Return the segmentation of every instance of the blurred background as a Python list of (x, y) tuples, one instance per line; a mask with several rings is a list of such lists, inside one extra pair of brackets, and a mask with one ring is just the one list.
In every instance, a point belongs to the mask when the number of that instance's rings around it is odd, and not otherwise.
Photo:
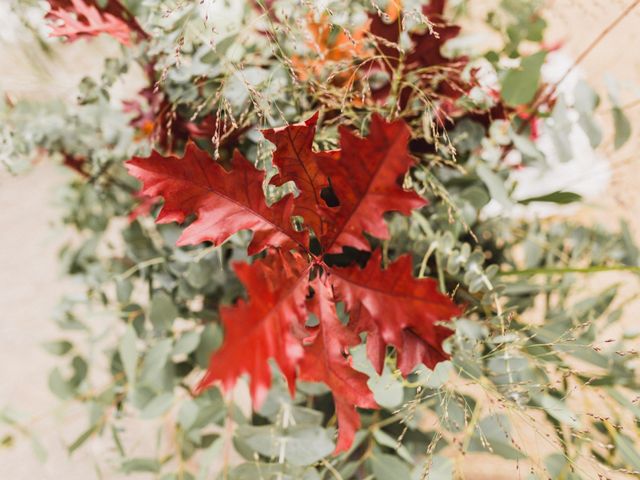
[[(70, 480), (96, 478), (95, 461), (101, 454), (101, 443), (97, 441), (78, 452), (70, 459), (65, 445), (81, 432), (84, 425), (80, 406), (61, 409), (46, 385), (52, 359), (40, 345), (56, 336), (56, 325), (49, 320), (60, 297), (73, 291), (75, 286), (62, 278), (58, 268), (57, 252), (64, 235), (54, 224), (56, 217), (56, 188), (67, 173), (43, 160), (28, 172), (15, 177), (0, 168), (0, 223), (3, 228), (0, 243), (0, 405), (11, 404), (30, 414), (29, 427), (38, 434), (36, 445), (22, 442), (9, 449), (0, 449), (0, 479), (65, 479)], [(55, 44), (52, 57), (46, 58), (33, 43), (33, 37), (23, 30), (4, 2), (0, 2), (0, 14), (3, 24), (0, 35), (0, 91), (12, 98), (53, 98), (70, 99), (82, 76), (101, 71), (103, 59), (116, 47), (109, 39), (100, 38), (91, 41), (90, 47), (85, 40), (66, 45)], [(585, 222), (596, 222), (615, 227), (619, 218), (627, 219), (636, 240), (640, 241), (640, 136), (636, 135), (624, 148), (615, 152), (610, 138), (599, 150), (608, 162), (608, 172), (598, 169), (583, 171), (584, 166), (577, 166), (576, 181), (588, 181), (604, 190), (597, 203), (570, 213)], [(640, 8), (636, 8), (581, 63), (580, 70), (603, 94), (608, 77), (615, 78), (624, 88), (627, 115), (636, 126), (640, 125), (640, 31)], [(576, 58), (616, 16), (633, 2), (629, 0), (548, 0), (547, 16), (551, 24), (549, 42), (562, 44), (561, 50), (570, 58)], [(474, 479), (496, 478), (497, 465), (478, 463)], [(123, 92), (135, 92), (145, 81), (134, 72), (126, 83), (120, 86)], [(592, 279), (600, 289), (603, 283), (624, 280), (624, 274), (604, 274)], [(473, 17), (481, 20), (491, 1), (471, 2)], [(640, 304), (628, 310), (626, 322), (632, 326), (640, 315)], [(491, 41), (478, 26), (478, 35), (473, 41)], [(47, 447), (39, 461), (36, 454), (41, 450), (37, 442)], [(140, 443), (152, 440), (141, 436)]]

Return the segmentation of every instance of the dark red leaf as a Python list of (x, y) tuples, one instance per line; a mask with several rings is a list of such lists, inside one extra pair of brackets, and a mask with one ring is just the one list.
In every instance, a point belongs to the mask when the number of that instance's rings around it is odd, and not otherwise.
[(346, 303), (354, 329), (359, 332), (367, 332), (368, 355), (377, 370), (381, 373), (386, 345), (394, 345), (398, 353), (398, 366), (406, 376), (420, 361), (431, 367), (439, 361), (448, 357), (442, 347), (442, 342), (453, 332), (447, 328), (437, 324), (448, 320), (461, 313), (450, 298), (437, 291), (436, 282), (432, 279), (417, 279), (412, 276), (412, 262), (410, 256), (404, 256), (389, 265), (385, 271), (380, 268), (381, 254), (376, 250), (363, 270), (356, 266), (345, 268), (330, 268), (330, 278), (338, 300)]
[[(442, 48), (447, 41), (459, 35), (460, 27), (450, 24), (444, 16), (446, 0), (434, 0), (423, 7), (422, 12), (431, 24), (422, 31), (408, 32), (413, 45), (408, 49), (402, 68), (406, 73), (419, 71), (418, 80), (425, 88), (433, 89), (441, 97), (448, 99), (458, 99), (468, 88), (460, 77), (462, 70), (468, 61), (467, 57), (449, 58), (442, 55)], [(388, 24), (383, 17), (377, 14), (371, 14), (370, 32), (379, 39), (376, 48), (386, 59), (378, 63), (378, 68), (386, 71), (390, 75), (397, 75), (400, 56), (398, 45), (402, 31), (403, 19), (399, 17)], [(391, 91), (391, 81), (373, 91), (373, 97), (378, 100), (385, 100)], [(397, 93), (401, 108), (404, 108), (414, 91), (408, 87), (404, 87)]]
[(128, 172), (144, 183), (141, 193), (151, 197), (163, 196), (165, 203), (157, 219), (158, 223), (184, 222), (188, 215), (196, 214), (198, 218), (185, 229), (178, 241), (178, 245), (191, 245), (209, 241), (218, 245), (240, 230), (249, 229), (255, 233), (249, 248), (249, 254), (255, 254), (270, 246), (281, 247), (298, 245), (304, 249), (306, 244), (305, 234), (295, 231), (290, 220), (293, 208), (292, 197), (288, 196), (270, 207), (265, 202), (262, 187), (265, 173), (257, 169), (236, 150), (233, 158), (231, 171), (227, 171), (193, 143), (188, 143), (183, 159), (172, 156), (164, 157), (155, 151), (149, 158), (136, 157), (127, 163)]
[[(154, 154), (147, 158), (135, 158), (126, 164), (130, 172), (143, 182), (142, 194), (166, 199), (157, 222), (184, 221), (193, 214), (197, 219), (185, 229), (178, 244), (192, 244), (210, 240), (217, 245), (239, 230), (250, 229), (255, 233), (248, 252), (252, 255), (272, 246), (263, 260), (234, 266), (237, 274), (247, 290), (249, 301), (240, 300), (236, 306), (220, 309), (226, 337), (221, 348), (212, 355), (210, 366), (198, 389), (220, 382), (226, 390), (232, 388), (238, 377), (248, 373), (254, 405), (259, 406), (271, 384), (270, 358), (278, 364), (293, 394), (296, 378), (326, 383), (334, 395), (339, 431), (336, 452), (348, 450), (361, 423), (357, 408), (377, 408), (365, 375), (352, 369), (349, 349), (361, 343), (360, 334), (366, 332), (368, 356), (380, 372), (388, 345), (396, 347), (398, 368), (406, 376), (421, 362), (430, 367), (447, 358), (442, 344), (452, 331), (441, 324), (460, 312), (447, 296), (438, 292), (434, 280), (413, 278), (411, 257), (403, 256), (384, 270), (380, 268), (381, 252), (375, 250), (364, 269), (330, 267), (307, 250), (308, 234), (295, 231), (289, 217), (302, 214), (317, 235), (324, 253), (339, 251), (344, 245), (369, 250), (365, 232), (380, 238), (390, 236), (383, 214), (393, 210), (407, 214), (426, 203), (416, 192), (403, 190), (401, 179), (414, 162), (408, 151), (409, 127), (401, 120), (389, 122), (374, 114), (366, 139), (341, 127), (341, 151), (313, 152), (316, 116), (302, 124), (266, 131), (264, 136), (275, 144), (274, 164), (281, 170), (274, 182), (296, 181), (300, 194), (294, 199), (291, 195), (268, 208), (262, 190), (265, 174), (236, 152), (229, 172), (190, 142), (182, 159)], [(351, 318), (344, 326), (336, 314), (336, 301), (344, 302)], [(313, 328), (305, 327), (309, 310), (317, 315), (320, 324)], [(312, 268), (315, 276), (312, 299), (307, 301)], [(327, 206), (325, 192), (330, 191), (337, 206)]]
[(319, 324), (312, 336), (306, 339), (303, 358), (300, 363), (299, 378), (304, 381), (323, 382), (331, 389), (334, 398), (338, 425), (338, 440), (334, 454), (348, 450), (360, 425), (360, 418), (356, 408), (378, 408), (372, 394), (367, 385), (368, 377), (352, 368), (349, 355), (349, 348), (360, 344), (360, 339), (357, 334), (343, 326), (338, 317), (332, 292), (326, 284), (326, 279), (317, 278), (312, 285), (315, 292), (312, 310), (318, 317)]
[(410, 137), (410, 130), (404, 121), (400, 120), (388, 123), (377, 114), (372, 117), (369, 135), (365, 138), (361, 138), (346, 128), (340, 128), (341, 142), (341, 151), (340, 158), (331, 162), (325, 162), (323, 167), (341, 204), (329, 214), (332, 221), (331, 229), (320, 239), (326, 252), (339, 252), (343, 246), (350, 246), (364, 250), (370, 250), (369, 244), (364, 236), (365, 231), (378, 238), (386, 239), (390, 236), (383, 216), (385, 212), (397, 211), (407, 215), (414, 209), (425, 205), (426, 201), (413, 191), (403, 190), (400, 181), (414, 161), (408, 151), (408, 141)]
[(263, 130), (262, 132), (266, 139), (275, 145), (276, 149), (273, 155), (273, 164), (278, 167), (279, 173), (270, 180), (273, 185), (281, 185), (289, 181), (294, 181), (299, 191), (294, 203), (294, 214), (303, 217), (305, 221), (319, 237), (325, 232), (326, 226), (323, 210), (324, 202), (321, 197), (321, 190), (328, 186), (327, 178), (322, 171), (322, 166), (328, 161), (338, 159), (339, 151), (314, 152), (312, 148), (318, 115), (317, 113), (304, 122), (280, 128)]

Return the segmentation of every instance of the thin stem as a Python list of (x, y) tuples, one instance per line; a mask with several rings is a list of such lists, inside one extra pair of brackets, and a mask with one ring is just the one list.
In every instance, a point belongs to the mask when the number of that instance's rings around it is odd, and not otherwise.
[(565, 274), (577, 273), (586, 274), (619, 271), (635, 273), (640, 273), (640, 266), (612, 265), (614, 266), (595, 266), (582, 268), (574, 267), (552, 268), (534, 268), (521, 270), (505, 271), (497, 273), (500, 276), (523, 276)]
[(343, 478), (340, 474), (327, 460), (323, 458), (321, 461), (322, 465), (331, 473), (336, 480), (343, 480)]
[(557, 82), (552, 85), (550, 90), (545, 95), (541, 95), (533, 104), (531, 110), (532, 112), (536, 112), (540, 106), (544, 104), (554, 96), (558, 88), (566, 79), (584, 60), (609, 33), (640, 4), (640, 0), (635, 0), (626, 8), (578, 55), (578, 56), (572, 65)]
[(129, 277), (139, 271), (147, 267), (160, 264), (165, 262), (167, 258), (161, 257), (157, 257), (142, 262), (137, 264), (121, 274), (115, 277), (118, 280), (123, 280)]
[(441, 293), (446, 294), (447, 293), (445, 280), (443, 268), (442, 264), (442, 260), (440, 252), (436, 250), (435, 256), (436, 262), (437, 274), (439, 286)]

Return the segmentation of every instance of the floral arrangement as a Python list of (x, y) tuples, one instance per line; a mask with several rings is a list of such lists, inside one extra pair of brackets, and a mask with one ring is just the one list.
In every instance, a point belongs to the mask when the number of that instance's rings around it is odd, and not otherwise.
[[(636, 332), (626, 332), (603, 344), (602, 332), (619, 323), (629, 299), (621, 299), (616, 285), (585, 297), (584, 276), (603, 271), (640, 272), (639, 252), (624, 224), (615, 232), (558, 218), (560, 210), (579, 205), (603, 188), (562, 177), (572, 163), (607, 174), (607, 163), (595, 150), (605, 137), (594, 115), (601, 100), (570, 64), (553, 73), (562, 56), (545, 42), (546, 23), (538, 1), (503, 0), (486, 21), (500, 39), (501, 49), (485, 50), (465, 40), (466, 1), (297, 2), (282, 0), (176, 2), (124, 0), (47, 0), (46, 4), (19, 2), (25, 23), (55, 42), (90, 42), (105, 36), (118, 53), (106, 59), (101, 77), (82, 79), (76, 103), (4, 99), (0, 155), (11, 170), (20, 171), (44, 153), (74, 172), (65, 189), (62, 223), (75, 234), (59, 255), (66, 272), (84, 282), (84, 294), (63, 299), (55, 315), (62, 337), (45, 347), (59, 358), (48, 384), (61, 400), (88, 405), (87, 431), (69, 444), (70, 453), (96, 438), (111, 437), (115, 449), (103, 460), (107, 471), (146, 472), (163, 479), (432, 479), (472, 478), (473, 456), (484, 452), (483, 461), (506, 461), (525, 478), (586, 479), (638, 474), (638, 394)], [(131, 422), (139, 417), (155, 432), (154, 448), (140, 452), (131, 446)], [(617, 149), (631, 137), (631, 126), (614, 94), (611, 107)], [(133, 77), (146, 86), (121, 98), (123, 79)], [(0, 417), (20, 435), (35, 436), (14, 421), (8, 410)], [(530, 450), (526, 438), (545, 446)]]

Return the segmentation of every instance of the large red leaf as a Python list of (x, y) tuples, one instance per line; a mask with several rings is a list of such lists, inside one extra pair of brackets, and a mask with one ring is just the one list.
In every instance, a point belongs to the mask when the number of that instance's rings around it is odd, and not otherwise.
[[(219, 381), (228, 390), (242, 374), (250, 374), (253, 403), (259, 406), (271, 384), (270, 358), (276, 362), (286, 378), (293, 394), (296, 379), (325, 382), (333, 392), (339, 426), (337, 452), (349, 449), (360, 423), (357, 408), (377, 408), (367, 384), (367, 377), (351, 368), (348, 349), (360, 343), (359, 333), (367, 334), (367, 351), (378, 372), (382, 369), (387, 345), (396, 347), (398, 368), (407, 376), (419, 362), (431, 367), (447, 357), (441, 344), (452, 332), (441, 324), (460, 312), (448, 297), (438, 292), (434, 280), (413, 278), (411, 258), (402, 257), (384, 270), (380, 268), (381, 251), (374, 252), (364, 269), (328, 267), (318, 256), (309, 261), (308, 234), (295, 231), (290, 216), (302, 214), (317, 235), (324, 253), (339, 251), (344, 245), (369, 250), (365, 232), (380, 238), (390, 236), (383, 216), (389, 210), (407, 214), (426, 203), (417, 193), (402, 189), (401, 180), (414, 161), (408, 152), (409, 130), (404, 121), (387, 122), (377, 115), (372, 118), (369, 135), (363, 139), (343, 127), (340, 131), (342, 151), (315, 153), (312, 148), (316, 117), (302, 124), (265, 132), (265, 136), (276, 145), (274, 160), (280, 171), (275, 183), (295, 181), (301, 193), (295, 199), (291, 195), (270, 207), (265, 202), (262, 188), (265, 174), (236, 152), (229, 172), (190, 142), (182, 159), (154, 153), (148, 158), (135, 158), (126, 164), (130, 172), (143, 182), (142, 194), (166, 199), (157, 222), (184, 221), (193, 214), (196, 218), (180, 237), (179, 244), (194, 244), (209, 240), (218, 245), (239, 230), (250, 229), (255, 233), (248, 252), (253, 255), (271, 246), (264, 258), (250, 265), (240, 264), (234, 269), (247, 290), (249, 301), (240, 300), (236, 306), (220, 309), (226, 337), (221, 348), (212, 355), (210, 366), (198, 389), (202, 390)], [(344, 301), (350, 315), (349, 323), (343, 326), (336, 313), (335, 301)], [(309, 330), (305, 325), (309, 310), (317, 315), (320, 325)], [(320, 195), (330, 189), (338, 204), (330, 208)], [(314, 298), (307, 301), (311, 269), (315, 269)]]
[(409, 215), (413, 209), (426, 205), (426, 201), (413, 191), (403, 190), (400, 180), (414, 162), (408, 151), (408, 143), (410, 136), (410, 130), (404, 121), (387, 122), (377, 114), (372, 117), (369, 135), (365, 138), (361, 138), (346, 128), (340, 128), (341, 142), (341, 154), (339, 159), (324, 163), (323, 167), (340, 202), (339, 207), (330, 213), (333, 223), (329, 231), (319, 239), (326, 252), (339, 252), (342, 246), (350, 246), (368, 251), (370, 247), (363, 233), (365, 231), (378, 238), (388, 239), (389, 232), (383, 216), (385, 212), (396, 211)]
[(198, 218), (185, 229), (178, 241), (178, 245), (189, 245), (209, 241), (219, 245), (236, 232), (248, 228), (255, 233), (249, 249), (249, 254), (255, 254), (270, 246), (283, 247), (298, 245), (304, 249), (306, 243), (305, 234), (295, 231), (291, 223), (292, 197), (288, 196), (270, 207), (265, 202), (262, 186), (265, 173), (257, 169), (236, 150), (233, 158), (231, 171), (227, 171), (207, 154), (190, 141), (182, 159), (173, 156), (165, 157), (154, 151), (150, 157), (145, 158), (135, 157), (126, 164), (129, 173), (143, 182), (142, 194), (153, 197), (163, 196), (165, 203), (157, 219), (158, 223), (183, 222), (188, 215), (196, 214)]
[(344, 301), (350, 314), (354, 329), (359, 332), (367, 332), (368, 355), (378, 371), (382, 370), (385, 350), (387, 345), (395, 345), (398, 355), (398, 366), (404, 375), (409, 374), (420, 361), (430, 367), (447, 357), (441, 343), (453, 332), (437, 323), (449, 320), (460, 313), (450, 298), (437, 291), (436, 282), (432, 279), (417, 279), (412, 276), (412, 262), (410, 256), (404, 256), (392, 263), (384, 271), (380, 267), (381, 255), (378, 249), (373, 254), (364, 269), (354, 266), (347, 268), (330, 268), (330, 278), (335, 290), (337, 300)]
[(112, 36), (124, 45), (130, 45), (132, 41), (132, 32), (136, 32), (139, 38), (148, 38), (135, 19), (118, 0), (108, 0), (105, 6), (101, 7), (93, 0), (48, 0), (51, 9), (47, 16), (53, 30), (50, 36), (65, 36), (70, 42), (79, 38), (95, 36), (105, 33)]
[(289, 181), (294, 181), (299, 192), (294, 203), (294, 214), (303, 217), (305, 221), (319, 237), (326, 231), (326, 220), (323, 214), (324, 202), (321, 197), (321, 190), (328, 186), (327, 178), (322, 171), (322, 166), (325, 162), (337, 159), (340, 152), (334, 151), (314, 152), (312, 148), (318, 115), (317, 113), (304, 122), (280, 128), (263, 130), (262, 132), (266, 139), (275, 145), (276, 149), (273, 155), (273, 162), (280, 172), (271, 179), (272, 184), (281, 185)]
[(299, 378), (306, 381), (323, 382), (331, 389), (334, 398), (338, 427), (338, 438), (335, 453), (348, 450), (360, 425), (360, 418), (356, 408), (378, 408), (372, 394), (367, 385), (367, 376), (353, 369), (348, 356), (350, 347), (360, 344), (360, 339), (357, 334), (343, 326), (338, 317), (332, 292), (323, 279), (318, 278), (312, 283), (315, 293), (312, 309), (319, 319), (319, 324), (313, 333), (305, 342), (304, 356), (301, 360)]
[(300, 330), (307, 319), (306, 296), (308, 292), (310, 264), (300, 255), (280, 251), (252, 264), (239, 263), (234, 266), (237, 275), (246, 288), (250, 301), (239, 300), (235, 306), (222, 308), (220, 312), (225, 331), (225, 338), (222, 347), (212, 354), (207, 373), (196, 388), (199, 392), (219, 381), (226, 390), (231, 389), (240, 375), (249, 374), (251, 378), (250, 387), (254, 407), (260, 407), (271, 385), (271, 370), (268, 360), (274, 359), (287, 380), (292, 394), (295, 390), (296, 367), (303, 354), (303, 348), (300, 339), (295, 334), (296, 329)]

